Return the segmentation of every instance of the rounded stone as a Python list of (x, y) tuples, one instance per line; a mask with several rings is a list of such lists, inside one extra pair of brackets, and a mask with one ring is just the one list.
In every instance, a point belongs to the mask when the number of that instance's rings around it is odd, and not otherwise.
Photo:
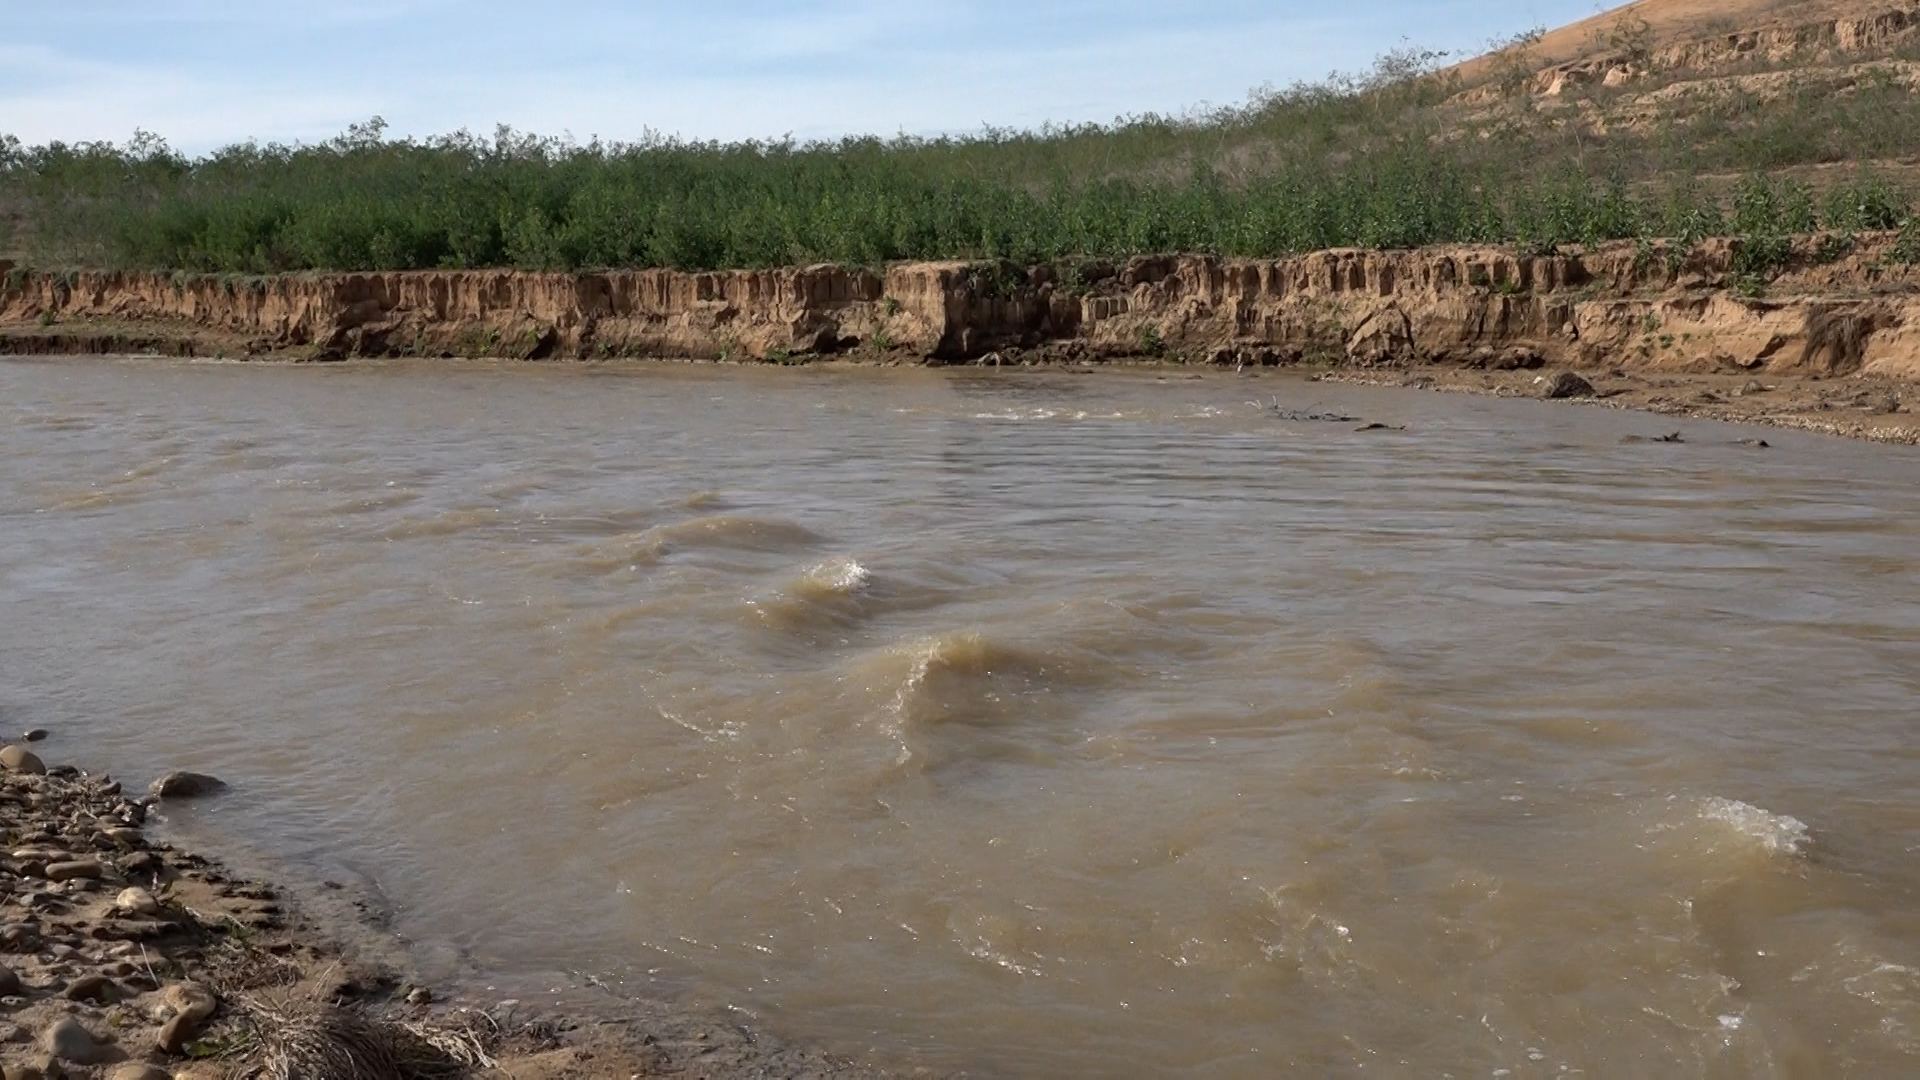
[(160, 904), (148, 890), (138, 887), (129, 887), (121, 891), (117, 896), (114, 903), (115, 908), (128, 914), (146, 916), (157, 914), (161, 909)]
[(72, 1001), (90, 1001), (100, 1004), (111, 1004), (118, 996), (113, 982), (104, 975), (91, 974), (82, 976), (70, 984), (63, 992), (63, 996)]
[(112, 1047), (104, 1044), (76, 1020), (63, 1017), (44, 1031), (40, 1040), (40, 1047), (57, 1059), (81, 1065), (103, 1064), (116, 1059), (120, 1054)]
[(199, 1030), (201, 1020), (186, 1013), (179, 1013), (165, 1022), (155, 1036), (155, 1045), (163, 1052), (170, 1055), (177, 1055), (184, 1052), (186, 1045)]
[(38, 756), (18, 745), (8, 745), (0, 748), (0, 766), (11, 772), (30, 774), (46, 774), (47, 768)]
[(22, 983), (18, 974), (10, 967), (0, 966), (0, 998), (19, 996), (22, 992)]
[(174, 1015), (191, 1017), (195, 1022), (205, 1020), (214, 1013), (218, 1005), (218, 999), (212, 991), (196, 983), (180, 982), (167, 985), (161, 994), (161, 1004), (170, 1010)]
[(46, 876), (48, 880), (57, 882), (81, 879), (97, 879), (102, 875), (104, 868), (98, 860), (84, 859), (69, 862), (51, 863), (46, 868)]
[(1542, 396), (1549, 399), (1560, 399), (1592, 396), (1595, 392), (1594, 388), (1587, 380), (1572, 372), (1563, 371), (1554, 375), (1546, 384), (1542, 392)]
[(25, 732), (22, 737), (25, 742), (36, 742), (44, 740), (49, 736), (49, 732), (45, 729), (41, 728), (34, 728)]
[(117, 1066), (107, 1074), (107, 1080), (172, 1080), (171, 1075), (158, 1067), (138, 1062), (128, 1062)]

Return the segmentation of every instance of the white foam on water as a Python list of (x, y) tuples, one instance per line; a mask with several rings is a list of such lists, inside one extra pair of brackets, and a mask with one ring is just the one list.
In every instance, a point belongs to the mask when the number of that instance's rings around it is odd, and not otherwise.
[(810, 569), (807, 576), (816, 584), (834, 593), (851, 594), (864, 590), (871, 583), (871, 572), (854, 558), (841, 558), (828, 561)]
[(1031, 407), (1010, 409), (994, 412), (984, 412), (973, 414), (973, 419), (1009, 421), (1017, 422), (1038, 420), (1042, 421), (1054, 419), (1061, 415), (1062, 410), (1035, 406)]
[(1724, 825), (1755, 842), (1770, 855), (1798, 856), (1811, 842), (1808, 826), (1794, 817), (1776, 814), (1744, 802), (1715, 796), (1703, 799), (1699, 811), (1702, 819)]

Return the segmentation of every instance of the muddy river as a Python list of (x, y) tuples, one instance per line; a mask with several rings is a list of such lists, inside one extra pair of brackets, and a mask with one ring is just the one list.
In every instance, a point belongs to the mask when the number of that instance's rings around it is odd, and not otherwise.
[(683, 996), (782, 1034), (882, 1065), (1001, 1076), (1812, 1076), (1910, 1074), (1920, 1049), (1920, 450), (1582, 407), (1238, 377), (413, 364), (289, 367), (85, 360), (0, 363), (0, 725), (54, 729), (47, 753), (145, 781), (156, 759), (225, 776), (234, 790), (177, 823), (377, 894), (422, 955), (524, 997), (564, 986)]

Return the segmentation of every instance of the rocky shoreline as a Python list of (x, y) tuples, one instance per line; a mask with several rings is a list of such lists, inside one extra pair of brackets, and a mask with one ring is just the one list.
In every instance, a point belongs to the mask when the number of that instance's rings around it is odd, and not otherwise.
[(1410, 372), (1336, 371), (1313, 376), (1316, 382), (1401, 387), (1512, 398), (1541, 398), (1676, 417), (1768, 426), (1897, 445), (1920, 446), (1920, 397), (1911, 381), (1857, 375), (1839, 379), (1702, 374), (1638, 373), (1617, 369), (1579, 373), (1520, 371), (1494, 373), (1435, 369)]
[(167, 773), (137, 796), (113, 779), (66, 765), (48, 766), (26, 745), (0, 746), (0, 822), (8, 844), (0, 866), (0, 1076), (7, 1080), (65, 1077), (110, 1080), (212, 1080), (221, 1076), (317, 1080), (373, 1080), (497, 1076), (528, 1080), (619, 1076), (784, 1077), (877, 1077), (883, 1073), (810, 1050), (790, 1047), (725, 1018), (672, 1002), (611, 1000), (603, 1010), (555, 1013), (508, 1001), (468, 1000), (410, 981), (404, 965), (343, 943), (354, 936), (317, 921), (300, 901), (273, 885), (235, 875), (220, 862), (148, 835), (171, 803), (216, 796), (224, 784), (196, 773)]

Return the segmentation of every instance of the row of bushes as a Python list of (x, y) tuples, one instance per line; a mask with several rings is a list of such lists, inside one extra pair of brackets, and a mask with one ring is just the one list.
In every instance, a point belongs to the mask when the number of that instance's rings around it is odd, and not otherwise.
[(1820, 197), (1796, 182), (1752, 175), (1725, 196), (1693, 185), (1648, 193), (1572, 171), (1501, 187), (1461, 163), (1405, 156), (1324, 174), (1293, 170), (1230, 187), (1211, 173), (1176, 183), (1114, 179), (1034, 190), (977, 179), (852, 174), (832, 158), (760, 162), (750, 169), (700, 163), (614, 162), (573, 182), (482, 167), (444, 168), (436, 152), (387, 151), (361, 181), (303, 197), (274, 187), (202, 193), (189, 184), (134, 206), (108, 201), (74, 207), (70, 221), (103, 241), (99, 261), (152, 268), (263, 273), (299, 269), (676, 267), (702, 269), (825, 262), (871, 265), (891, 260), (966, 257), (1023, 261), (1175, 251), (1266, 257), (1334, 247), (1400, 248), (1452, 242), (1513, 242), (1532, 249), (1637, 237), (1776, 236), (1819, 230), (1856, 231), (1899, 227), (1910, 214), (1910, 199), (1897, 186), (1871, 175), (1860, 175)]
[(145, 134), (124, 145), (28, 146), (0, 138), (0, 212), (12, 206), (39, 261), (227, 272), (510, 266), (523, 268), (668, 267), (702, 269), (822, 262), (873, 264), (896, 259), (1114, 257), (1175, 250), (1268, 257), (1332, 247), (1407, 247), (1450, 242), (1510, 242), (1534, 249), (1633, 237), (1751, 236), (1764, 254), (1789, 232), (1891, 228), (1908, 220), (1910, 199), (1896, 184), (1864, 171), (1824, 193), (1756, 171), (1730, 191), (1687, 178), (1738, 161), (1765, 167), (1899, 155), (1920, 149), (1920, 112), (1902, 88), (1707, 107), (1643, 131), (1598, 138), (1524, 107), (1477, 129), (1445, 100), (1458, 87), (1432, 71), (1433, 53), (1388, 56), (1373, 74), (1258, 96), (1249, 106), (1182, 118), (1142, 117), (1107, 126), (988, 133), (970, 138), (714, 144), (650, 138), (638, 144), (578, 146), (501, 130), (492, 140), (462, 134), (427, 141), (389, 140), (378, 120), (319, 146), (238, 145), (192, 160)]

